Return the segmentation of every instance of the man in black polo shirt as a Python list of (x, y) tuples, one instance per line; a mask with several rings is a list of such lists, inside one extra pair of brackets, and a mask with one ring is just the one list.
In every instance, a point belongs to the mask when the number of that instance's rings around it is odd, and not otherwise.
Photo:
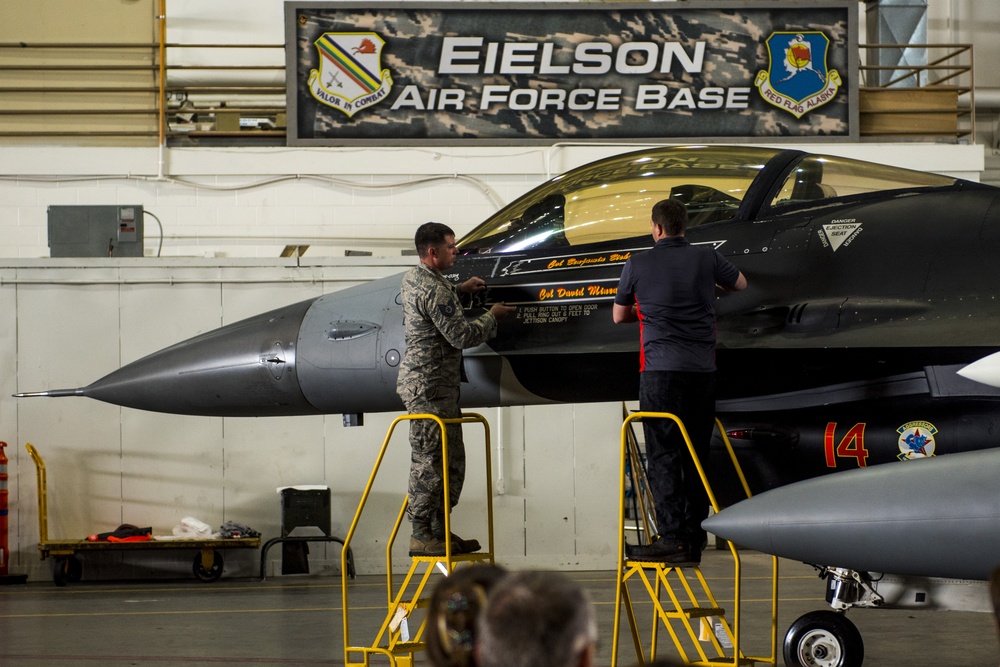
[[(613, 311), (615, 323), (640, 322), (640, 411), (673, 413), (681, 419), (704, 466), (707, 462), (715, 415), (715, 356), (716, 326), (715, 315), (716, 285), (730, 292), (744, 289), (748, 284), (742, 273), (709, 245), (691, 245), (684, 236), (687, 223), (686, 209), (678, 200), (668, 199), (659, 202), (652, 208), (652, 234), (655, 244), (651, 250), (632, 256), (624, 265)], [(706, 536), (700, 524), (708, 515), (708, 497), (675, 421), (666, 419), (643, 420), (650, 491), (654, 499), (659, 536), (649, 545), (628, 546), (628, 558), (678, 564), (699, 562)]]

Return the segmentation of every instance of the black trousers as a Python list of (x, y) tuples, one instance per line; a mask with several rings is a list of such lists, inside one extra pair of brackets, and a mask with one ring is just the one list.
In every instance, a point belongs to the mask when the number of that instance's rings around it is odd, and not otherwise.
[[(654, 500), (660, 538), (700, 543), (706, 538), (700, 524), (708, 515), (709, 503), (707, 494), (679, 429), (672, 419), (643, 419), (646, 448), (648, 481)], [(664, 412), (676, 415), (683, 423), (691, 439), (700, 461), (707, 472), (710, 444), (715, 423), (715, 372), (643, 371), (640, 382), (640, 410), (644, 412)]]

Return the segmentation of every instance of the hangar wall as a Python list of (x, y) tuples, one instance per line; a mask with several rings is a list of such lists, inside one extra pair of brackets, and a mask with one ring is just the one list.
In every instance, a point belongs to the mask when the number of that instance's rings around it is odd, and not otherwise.
[[(128, 523), (153, 527), (155, 534), (168, 534), (183, 517), (194, 516), (218, 528), (227, 519), (250, 525), (270, 538), (280, 533), (279, 486), (324, 483), (332, 488), (333, 533), (345, 535), (393, 414), (368, 414), (364, 426), (345, 428), (340, 416), (251, 419), (188, 417), (125, 409), (87, 399), (13, 399), (10, 394), (20, 390), (82, 386), (131, 361), (173, 343), (261, 312), (403, 270), (410, 261), (347, 258), (327, 261), (257, 260), (46, 260), (9, 263), (0, 270), (0, 307), (16, 316), (0, 318), (0, 423), (9, 446), (11, 570), (44, 581), (50, 564), (39, 562), (35, 468), (23, 445), (35, 444), (45, 461), (48, 475), (49, 539), (78, 539)], [(503, 494), (494, 496), (498, 556), (511, 565), (602, 569), (614, 566), (620, 404), (601, 404), (484, 410), (492, 429), (495, 483), (502, 477)], [(384, 546), (405, 494), (409, 451), (404, 428), (395, 437), (354, 545), (358, 572), (384, 572)], [(484, 440), (478, 427), (465, 428), (469, 459), (469, 482), (454, 520), (455, 532), (485, 540)], [(86, 576), (190, 576), (190, 554), (153, 559), (148, 555), (84, 557)], [(258, 552), (226, 551), (227, 576), (255, 576)], [(339, 568), (339, 547), (311, 545), (311, 572)], [(280, 549), (271, 550), (268, 561), (280, 572)], [(405, 564), (407, 532), (395, 562)]]

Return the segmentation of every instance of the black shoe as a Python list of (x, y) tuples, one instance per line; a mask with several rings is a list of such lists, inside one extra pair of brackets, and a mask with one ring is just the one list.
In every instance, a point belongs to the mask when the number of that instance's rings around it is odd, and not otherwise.
[[(480, 542), (475, 539), (464, 539), (451, 532), (451, 548), (453, 554), (465, 554), (478, 552), (481, 548)], [(443, 534), (439, 538), (443, 543), (444, 539)]]
[(691, 553), (687, 542), (665, 539), (661, 538), (649, 545), (626, 545), (626, 556), (628, 560), (643, 562), (660, 562), (675, 565), (696, 565), (700, 563), (700, 552)]
[(694, 551), (701, 552), (707, 548), (707, 535), (704, 531), (703, 532), (688, 536), (689, 548), (693, 553)]

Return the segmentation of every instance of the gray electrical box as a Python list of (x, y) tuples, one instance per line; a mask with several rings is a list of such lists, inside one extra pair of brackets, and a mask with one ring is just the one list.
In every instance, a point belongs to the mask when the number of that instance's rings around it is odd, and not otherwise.
[(143, 257), (143, 207), (138, 205), (53, 205), (48, 207), (48, 240), (51, 257)]

